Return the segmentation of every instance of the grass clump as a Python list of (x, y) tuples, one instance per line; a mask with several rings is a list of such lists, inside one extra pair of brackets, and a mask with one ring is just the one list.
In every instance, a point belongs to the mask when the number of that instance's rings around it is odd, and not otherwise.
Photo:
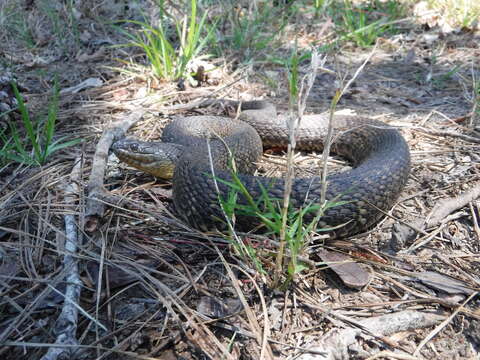
[[(57, 80), (55, 80), (53, 94), (49, 104), (47, 115), (45, 119), (36, 119), (32, 118), (25, 104), (24, 100), (15, 83), (11, 84), (16, 99), (18, 103), (18, 107), (21, 117), (20, 125), (13, 121), (8, 121), (8, 128), (4, 130), (0, 129), (0, 162), (4, 164), (11, 162), (15, 162), (28, 165), (41, 165), (45, 164), (49, 156), (57, 151), (76, 144), (82, 140), (77, 139), (66, 141), (66, 137), (61, 137), (55, 140), (54, 138), (58, 111), (59, 89)], [(10, 131), (10, 136), (6, 135)]]
[(376, 43), (377, 38), (386, 33), (394, 33), (395, 29), (392, 23), (400, 18), (404, 15), (405, 10), (400, 2), (393, 0), (384, 1), (375, 0), (355, 7), (351, 0), (344, 0), (341, 20), (337, 22), (343, 33), (343, 38), (353, 41), (357, 46), (364, 47), (369, 47)]
[[(301, 260), (303, 254), (310, 241), (312, 234), (317, 231), (331, 231), (335, 228), (317, 229), (318, 222), (327, 209), (345, 204), (345, 201), (329, 201), (324, 204), (308, 204), (298, 209), (288, 207), (285, 220), (282, 203), (284, 199), (272, 198), (265, 187), (260, 185), (261, 193), (257, 200), (253, 198), (232, 166), (231, 171), (232, 180), (228, 181), (216, 177), (217, 181), (226, 184), (229, 188), (228, 196), (220, 199), (221, 204), (230, 225), (228, 237), (237, 253), (243, 260), (258, 271), (262, 275), (266, 276), (270, 273), (265, 270), (261, 257), (256, 248), (249, 242), (242, 241), (234, 236), (234, 227), (236, 216), (251, 217), (253, 222), (258, 222), (265, 230), (265, 234), (279, 244), (283, 236), (286, 246), (286, 253), (281, 255), (278, 251), (271, 255), (277, 260), (279, 256), (288, 260), (282, 262), (282, 285), (286, 285), (294, 279), (295, 275), (309, 268), (307, 263)], [(277, 282), (273, 278), (269, 280), (274, 286)], [(240, 196), (246, 201), (238, 202)], [(305, 222), (307, 216), (311, 219)]]
[(205, 30), (206, 12), (198, 22), (197, 15), (197, 0), (191, 0), (190, 14), (185, 16), (181, 21), (174, 20), (175, 31), (178, 38), (178, 44), (174, 44), (169, 33), (167, 25), (169, 18), (163, 10), (163, 2), (159, 2), (160, 11), (160, 15), (157, 26), (150, 25), (147, 21), (143, 21), (127, 20), (126, 23), (138, 25), (141, 31), (135, 32), (130, 32), (119, 28), (120, 31), (130, 39), (129, 43), (120, 46), (132, 46), (142, 49), (151, 65), (154, 75), (161, 79), (176, 80), (186, 77), (191, 77), (187, 72), (187, 66), (194, 59), (198, 57), (210, 38), (214, 27), (211, 28), (203, 38), (201, 36)]

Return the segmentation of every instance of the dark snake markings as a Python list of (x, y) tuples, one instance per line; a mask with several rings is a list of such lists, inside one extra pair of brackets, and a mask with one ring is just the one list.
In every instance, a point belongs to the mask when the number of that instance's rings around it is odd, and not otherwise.
[[(282, 199), (284, 188), (284, 179), (251, 176), (255, 169), (254, 163), (262, 156), (262, 144), (267, 147), (287, 146), (288, 140), (288, 129), (283, 118), (277, 115), (275, 107), (269, 103), (261, 101), (243, 102), (239, 120), (213, 116), (180, 117), (166, 126), (162, 136), (162, 142), (150, 143), (124, 138), (113, 145), (113, 150), (121, 160), (135, 167), (159, 177), (167, 178), (173, 174), (173, 200), (176, 211), (187, 223), (202, 230), (222, 227), (222, 222), (217, 219), (223, 219), (214, 182), (211, 176), (211, 167), (208, 147), (204, 137), (210, 137), (210, 149), (216, 176), (227, 180), (231, 179), (225, 145), (235, 154), (235, 161), (242, 181), (255, 200), (261, 196), (261, 185), (268, 189), (269, 197)], [(408, 178), (410, 170), (410, 156), (408, 145), (398, 131), (379, 121), (355, 116), (335, 116), (334, 123), (336, 137), (331, 149), (336, 153), (349, 159), (353, 165), (352, 170), (328, 176), (327, 198), (348, 202), (327, 210), (321, 220), (319, 226), (330, 227), (346, 224), (336, 231), (336, 235), (347, 236), (361, 231), (375, 224), (382, 216), (382, 211), (388, 211), (397, 199)], [(310, 115), (303, 118), (297, 133), (297, 149), (310, 150), (320, 149), (327, 130), (328, 116)], [(295, 209), (320, 200), (321, 184), (319, 177), (294, 179), (290, 203)], [(237, 216), (237, 223), (252, 228), (259, 223), (250, 217)], [(230, 190), (227, 185), (217, 182), (224, 199)], [(240, 195), (239, 202), (246, 203)], [(223, 141), (219, 140), (216, 135), (222, 136)]]

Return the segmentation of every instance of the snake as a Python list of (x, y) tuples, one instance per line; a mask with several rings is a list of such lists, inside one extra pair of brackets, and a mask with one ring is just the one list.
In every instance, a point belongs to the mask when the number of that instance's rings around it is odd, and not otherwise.
[[(121, 161), (159, 178), (172, 179), (172, 195), (175, 212), (187, 223), (195, 228), (205, 231), (225, 229), (225, 209), (219, 199), (227, 199), (233, 188), (236, 178), (249, 193), (237, 192), (237, 205), (249, 205), (249, 196), (262, 207), (266, 196), (280, 203), (288, 184), (284, 178), (255, 176), (256, 164), (262, 156), (264, 147), (287, 147), (292, 133), (291, 116), (278, 113), (275, 105), (265, 100), (255, 100), (239, 103), (239, 116), (235, 119), (223, 116), (205, 115), (178, 117), (164, 127), (160, 142), (147, 142), (128, 137), (119, 140), (112, 145), (112, 150)], [(309, 151), (322, 150), (330, 125), (333, 136), (331, 151), (347, 159), (353, 165), (349, 170), (327, 175), (325, 187), (321, 176), (295, 177), (291, 183), (289, 205), (294, 212), (320, 204), (324, 198), (321, 216), (317, 223), (317, 230), (329, 232), (335, 237), (346, 237), (370, 229), (392, 208), (405, 186), (410, 174), (410, 151), (406, 141), (397, 129), (378, 120), (356, 115), (341, 115), (316, 114), (303, 116), (295, 127), (296, 150)], [(247, 212), (240, 212), (235, 217), (236, 225), (249, 231), (260, 224), (259, 217)], [(305, 211), (304, 223), (311, 221), (318, 215), (317, 211)], [(232, 173), (232, 157), (234, 161), (235, 177)]]

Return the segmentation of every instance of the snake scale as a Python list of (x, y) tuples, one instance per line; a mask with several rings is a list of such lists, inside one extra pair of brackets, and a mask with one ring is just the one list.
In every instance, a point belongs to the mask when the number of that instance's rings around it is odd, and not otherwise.
[[(270, 198), (281, 199), (284, 195), (285, 179), (253, 176), (256, 161), (262, 156), (263, 147), (282, 147), (288, 144), (288, 129), (284, 116), (278, 115), (274, 105), (264, 101), (250, 101), (241, 104), (241, 112), (238, 120), (214, 116), (194, 116), (179, 118), (168, 124), (162, 133), (162, 142), (144, 142), (128, 138), (117, 141), (112, 149), (121, 160), (137, 168), (159, 177), (167, 178), (173, 176), (173, 201), (175, 209), (182, 219), (194, 227), (204, 231), (222, 227), (223, 214), (218, 199), (218, 194), (212, 171), (217, 178), (231, 180), (231, 172), (228, 166), (228, 149), (233, 153), (240, 179), (254, 199), (258, 199), (262, 193), (262, 188), (267, 189)], [(384, 212), (391, 208), (405, 185), (410, 171), (410, 155), (407, 143), (397, 130), (379, 121), (357, 116), (335, 116), (333, 151), (351, 161), (353, 169), (328, 176), (326, 198), (330, 200), (342, 201), (342, 205), (327, 208), (318, 225), (323, 228), (340, 227), (333, 233), (337, 236), (347, 236), (364, 230), (378, 222)], [(328, 115), (308, 115), (303, 117), (296, 133), (297, 149), (308, 150), (322, 150), (322, 140), (326, 135), (328, 124)], [(307, 205), (319, 202), (322, 184), (319, 177), (294, 178), (290, 202), (292, 207), (298, 209)], [(248, 216), (237, 216), (237, 225), (250, 228), (258, 224), (258, 220)], [(225, 199), (230, 188), (221, 181), (217, 181), (218, 190)], [(238, 203), (245, 204), (246, 200), (239, 194)], [(307, 214), (305, 220), (309, 221), (315, 214)]]

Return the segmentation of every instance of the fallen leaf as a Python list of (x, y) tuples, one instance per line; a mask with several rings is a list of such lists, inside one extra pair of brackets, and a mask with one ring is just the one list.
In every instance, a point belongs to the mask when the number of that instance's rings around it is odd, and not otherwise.
[(319, 256), (329, 267), (332, 271), (336, 273), (345, 285), (351, 288), (360, 289), (369, 283), (372, 275), (349, 257), (341, 253), (330, 251), (324, 249), (317, 252)]

